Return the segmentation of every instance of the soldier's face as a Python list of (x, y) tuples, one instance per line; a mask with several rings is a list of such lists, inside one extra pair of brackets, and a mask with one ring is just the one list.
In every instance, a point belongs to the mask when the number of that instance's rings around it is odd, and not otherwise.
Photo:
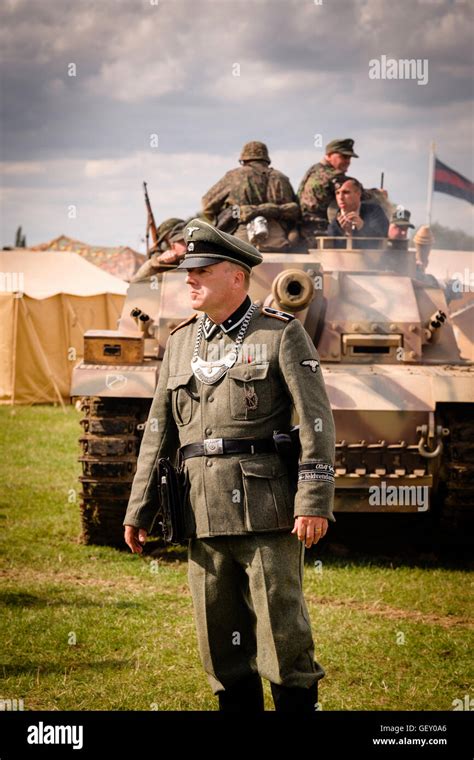
[(352, 182), (348, 181), (336, 190), (336, 200), (339, 207), (343, 212), (348, 213), (352, 211), (355, 211), (359, 208), (361, 197), (359, 190)]
[(326, 157), (331, 166), (338, 171), (342, 173), (345, 173), (349, 167), (351, 162), (351, 156), (344, 155), (339, 153), (331, 153)]
[(235, 278), (235, 272), (231, 271), (226, 261), (206, 267), (189, 269), (186, 278), (186, 284), (188, 284), (191, 303), (192, 308), (199, 311), (210, 311), (221, 308), (231, 298), (233, 290), (233, 281)]
[(406, 239), (408, 234), (408, 227), (404, 226), (403, 227), (395, 224), (390, 224), (388, 232), (388, 237), (391, 239)]

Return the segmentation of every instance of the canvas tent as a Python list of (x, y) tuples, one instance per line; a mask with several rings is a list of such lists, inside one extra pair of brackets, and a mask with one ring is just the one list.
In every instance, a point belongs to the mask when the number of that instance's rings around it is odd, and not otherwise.
[(83, 353), (83, 333), (88, 329), (115, 329), (127, 288), (126, 283), (96, 267), (75, 253), (15, 249), (0, 252), (0, 403), (17, 403), (26, 404), (68, 401), (72, 368)]

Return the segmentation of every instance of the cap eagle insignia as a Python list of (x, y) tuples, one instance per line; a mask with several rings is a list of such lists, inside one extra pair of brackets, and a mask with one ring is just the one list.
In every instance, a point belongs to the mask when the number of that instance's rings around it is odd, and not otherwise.
[(301, 367), (302, 366), (309, 366), (312, 372), (316, 373), (320, 364), (318, 360), (312, 359), (307, 359), (309, 360), (304, 360), (300, 362)]

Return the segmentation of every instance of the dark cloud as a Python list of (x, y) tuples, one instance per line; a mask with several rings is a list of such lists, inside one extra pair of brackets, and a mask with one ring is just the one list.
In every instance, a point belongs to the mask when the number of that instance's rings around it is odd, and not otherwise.
[[(235, 161), (241, 143), (253, 138), (267, 140), (274, 151), (289, 151), (287, 170), (296, 185), (305, 166), (320, 157), (313, 144), (315, 133), (322, 133), (323, 143), (335, 136), (354, 136), (365, 151), (364, 166), (373, 175), (386, 154), (386, 166), (400, 162), (389, 153), (393, 145), (406, 152), (406, 164), (434, 138), (443, 140), (444, 157), (466, 171), (466, 152), (472, 155), (470, 119), (472, 96), (472, 13), (469, 1), (407, 0), (324, 0), (321, 6), (310, 0), (159, 0), (156, 6), (148, 0), (40, 0), (5, 0), (1, 19), (3, 160), (14, 162), (44, 162), (43, 171), (30, 176), (25, 172), (8, 175), (7, 188), (44, 186), (45, 193), (59, 183), (76, 189), (84, 181), (81, 160), (122, 160), (149, 150), (150, 134), (158, 133), (160, 155), (219, 155)], [(369, 60), (382, 56), (429, 59), (429, 83), (421, 87), (413, 81), (372, 81), (368, 77)], [(68, 161), (70, 176), (61, 177), (61, 162), (48, 171), (48, 162)], [(197, 203), (205, 187), (192, 179)], [(77, 77), (67, 76), (70, 62), (76, 64)], [(128, 192), (125, 180), (114, 189), (119, 194)], [(421, 176), (424, 154), (415, 170)], [(240, 65), (240, 77), (232, 74), (236, 63)]]

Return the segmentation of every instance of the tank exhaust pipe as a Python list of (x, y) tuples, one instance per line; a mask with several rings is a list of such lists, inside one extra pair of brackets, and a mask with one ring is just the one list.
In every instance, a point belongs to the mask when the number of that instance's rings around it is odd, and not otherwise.
[(437, 310), (429, 319), (426, 326), (426, 331), (428, 339), (430, 340), (446, 321), (447, 318), (446, 313), (441, 310)]
[(147, 330), (148, 324), (152, 319), (138, 307), (135, 307), (131, 310), (130, 315), (136, 323), (139, 330), (144, 333)]

